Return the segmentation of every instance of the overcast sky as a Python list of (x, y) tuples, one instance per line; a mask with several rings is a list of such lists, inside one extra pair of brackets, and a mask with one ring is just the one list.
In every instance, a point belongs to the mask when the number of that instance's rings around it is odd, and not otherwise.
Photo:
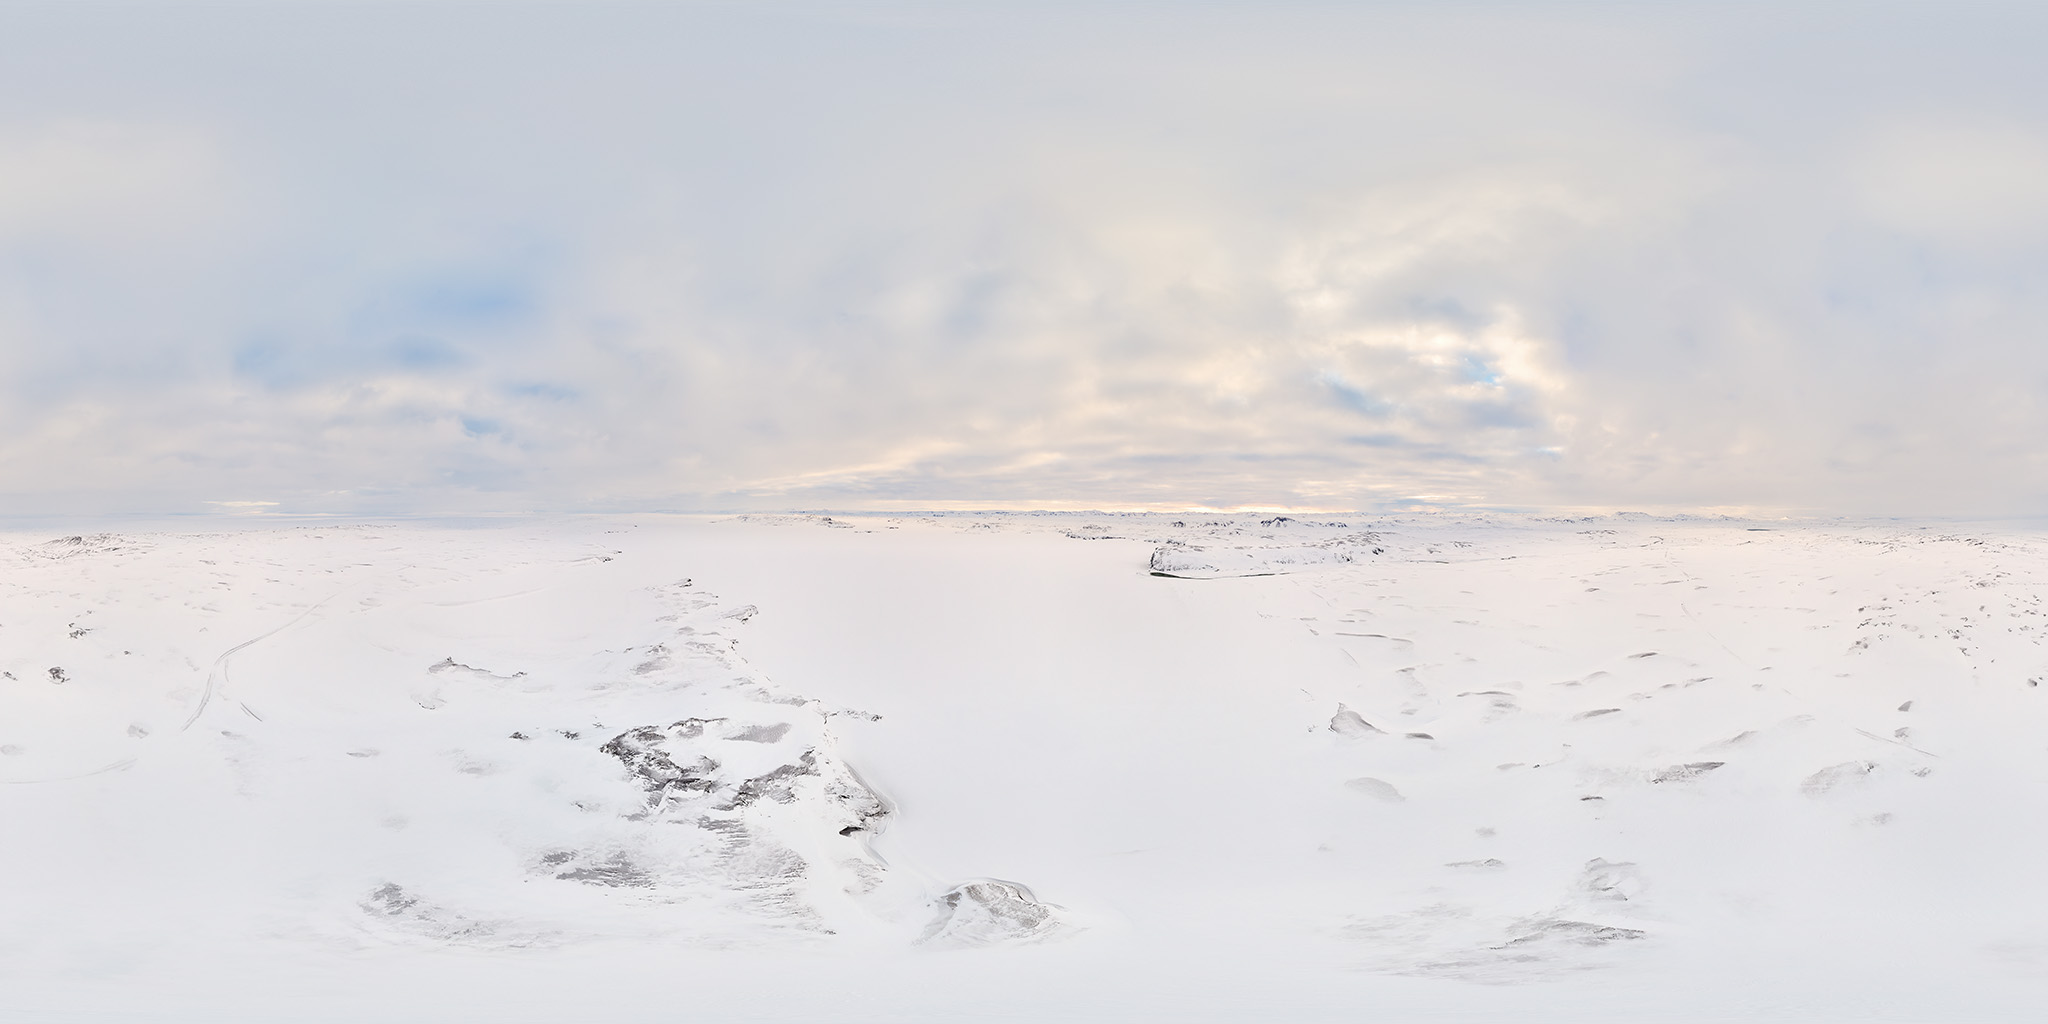
[(926, 507), (1748, 507), (1846, 513), (2040, 514), (2048, 504), (2048, 4), (1130, 4), (277, 4), (0, 6), (0, 512), (373, 511)]

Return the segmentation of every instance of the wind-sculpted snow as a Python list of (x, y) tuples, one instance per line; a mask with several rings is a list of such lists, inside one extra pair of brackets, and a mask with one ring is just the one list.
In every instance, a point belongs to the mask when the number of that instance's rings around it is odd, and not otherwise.
[(939, 948), (968, 948), (1006, 943), (1039, 941), (1061, 933), (1066, 928), (1060, 908), (1040, 902), (1028, 888), (1016, 883), (990, 879), (959, 884), (942, 895), (934, 904), (934, 917), (918, 941)]
[(1512, 983), (1546, 979), (1562, 972), (1580, 972), (1626, 965), (1650, 933), (1630, 925), (1640, 918), (1635, 905), (1644, 890), (1635, 865), (1595, 859), (1585, 864), (1572, 884), (1561, 888), (1557, 904), (1516, 918), (1494, 910), (1437, 903), (1403, 914), (1352, 923), (1346, 931), (1372, 949), (1367, 966), (1388, 973), (1492, 983)]
[(1488, 1020), (2031, 1019), (2048, 994), (2048, 876), (2039, 871), (2048, 765), (2048, 543), (2021, 527), (1597, 517), (834, 513), (707, 519), (634, 516), (542, 523), (284, 526), (205, 533), (87, 528), (0, 538), (0, 926), (0, 989), (33, 1020), (102, 1009), (117, 1019), (270, 1020), (287, 994), (320, 990), (319, 1019), (589, 1019), (670, 1009), (707, 1019), (1336, 1020), (1367, 1016)]

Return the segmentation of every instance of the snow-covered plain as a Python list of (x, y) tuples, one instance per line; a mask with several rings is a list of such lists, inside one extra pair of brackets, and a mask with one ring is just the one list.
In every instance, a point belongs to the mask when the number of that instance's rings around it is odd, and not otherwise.
[(2048, 1003), (2048, 535), (2026, 526), (1697, 519), (943, 514), (280, 525), (259, 520), (0, 534), (0, 1017), (10, 1021), (1185, 1020), (2039, 1020)]

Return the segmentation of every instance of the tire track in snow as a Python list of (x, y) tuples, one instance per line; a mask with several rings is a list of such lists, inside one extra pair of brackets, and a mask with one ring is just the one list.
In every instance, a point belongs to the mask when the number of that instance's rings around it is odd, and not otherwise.
[(346, 586), (307, 608), (291, 620), (260, 635), (245, 641), (230, 648), (217, 657), (207, 676), (205, 687), (196, 708), (181, 727), (180, 732), (187, 731), (203, 714), (212, 699), (228, 680), (228, 663), (232, 656), (253, 645), (276, 635), (300, 623), (350, 588)]

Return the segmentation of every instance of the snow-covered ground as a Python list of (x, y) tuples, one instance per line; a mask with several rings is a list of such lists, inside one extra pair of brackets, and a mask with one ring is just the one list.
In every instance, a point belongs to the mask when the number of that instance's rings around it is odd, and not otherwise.
[(229, 520), (192, 527), (11, 531), (0, 539), (0, 1015), (9, 1021), (1186, 1020), (2038, 1020), (2048, 1001), (2048, 534), (2025, 526), (1729, 520), (964, 514), (617, 518), (354, 525)]

